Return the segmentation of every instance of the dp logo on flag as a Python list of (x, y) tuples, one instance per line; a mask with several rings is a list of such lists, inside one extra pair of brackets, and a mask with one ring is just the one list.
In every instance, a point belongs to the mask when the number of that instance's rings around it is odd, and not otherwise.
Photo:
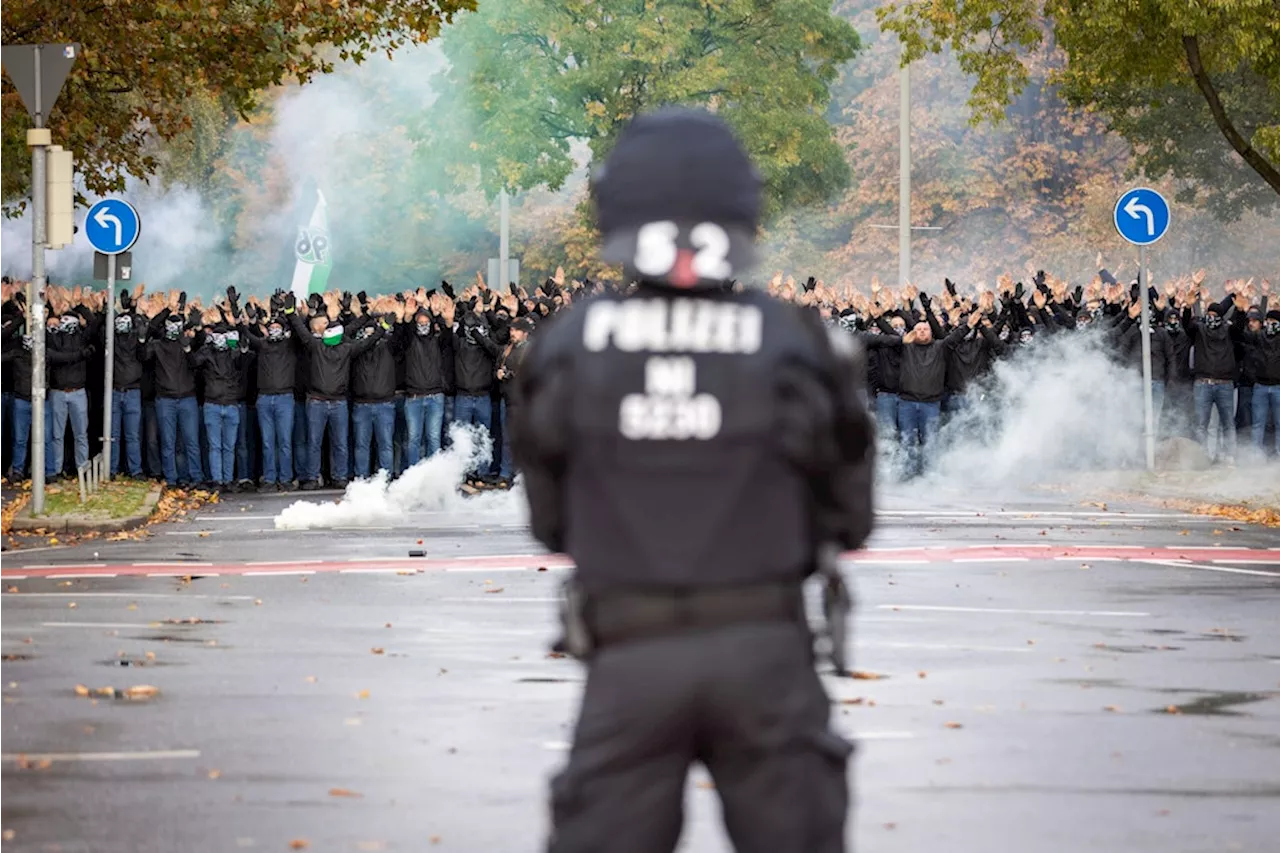
[(296, 258), (300, 263), (317, 264), (326, 264), (329, 260), (328, 248), (329, 244), (327, 231), (321, 227), (311, 226), (299, 227), (299, 235), (295, 247)]

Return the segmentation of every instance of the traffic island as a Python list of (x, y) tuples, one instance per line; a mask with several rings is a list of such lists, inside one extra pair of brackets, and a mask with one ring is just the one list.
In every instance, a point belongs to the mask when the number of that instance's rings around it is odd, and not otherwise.
[(79, 534), (94, 532), (104, 533), (135, 529), (148, 521), (161, 498), (161, 485), (143, 480), (118, 479), (101, 483), (99, 489), (82, 503), (76, 484), (48, 486), (45, 495), (45, 515), (32, 516), (30, 501), (13, 515), (6, 533), (36, 532)]

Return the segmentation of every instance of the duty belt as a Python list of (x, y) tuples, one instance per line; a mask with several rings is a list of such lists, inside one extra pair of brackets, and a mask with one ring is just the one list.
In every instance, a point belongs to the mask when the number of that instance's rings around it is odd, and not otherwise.
[(806, 624), (802, 584), (798, 581), (699, 588), (693, 589), (627, 590), (586, 597), (582, 620), (594, 645), (599, 646), (684, 632), (711, 629), (752, 622), (790, 622)]

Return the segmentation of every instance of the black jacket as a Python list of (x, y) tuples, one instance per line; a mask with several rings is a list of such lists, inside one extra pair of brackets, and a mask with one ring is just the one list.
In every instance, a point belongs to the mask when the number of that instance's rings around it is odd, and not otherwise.
[(939, 402), (945, 390), (947, 353), (961, 342), (968, 330), (968, 326), (960, 326), (942, 339), (935, 338), (930, 344), (905, 343), (903, 338), (895, 334), (883, 334), (879, 336), (867, 336), (868, 344), (883, 351), (888, 347), (901, 353), (901, 369), (899, 395), (902, 400), (910, 402)]
[[(358, 403), (379, 403), (390, 402), (394, 399), (396, 388), (396, 364), (398, 352), (393, 335), (382, 335), (373, 346), (353, 358), (351, 374), (351, 388), (353, 400)], [(376, 322), (373, 318), (366, 318), (368, 323), (357, 321), (360, 331), (372, 336)]]
[(1246, 351), (1251, 360), (1256, 383), (1269, 386), (1280, 385), (1280, 335), (1268, 337), (1265, 333), (1246, 331), (1243, 336)]
[(961, 341), (947, 352), (946, 363), (946, 390), (951, 393), (963, 393), (970, 384), (988, 372), (990, 368), (994, 336), (989, 328), (981, 326), (966, 333)]
[(238, 350), (218, 350), (207, 343), (191, 355), (191, 365), (202, 374), (204, 382), (204, 402), (219, 405), (236, 405), (245, 399), (245, 391), (243, 379), (243, 362), (246, 356)]
[(127, 334), (115, 334), (113, 346), (113, 363), (112, 384), (114, 390), (125, 391), (140, 388), (143, 378), (143, 356), (148, 321), (134, 312), (127, 312), (132, 318), (132, 331)]
[(10, 370), (13, 386), (11, 390), (17, 398), (29, 401), (32, 395), (32, 359), (30, 350), (23, 346), (20, 340), (14, 341), (6, 338), (0, 355), (0, 359), (6, 369)]
[(256, 357), (256, 390), (258, 396), (288, 394), (294, 394), (298, 387), (298, 345), (291, 336), (279, 341), (273, 341), (264, 336), (256, 327), (247, 326), (242, 329), (241, 340)]
[(326, 345), (322, 339), (313, 336), (302, 318), (296, 312), (287, 314), (294, 334), (303, 347), (308, 370), (309, 382), (308, 397), (323, 400), (347, 400), (352, 362), (356, 356), (370, 348), (382, 338), (384, 331), (379, 324), (372, 335), (361, 340), (345, 340), (333, 345)]
[[(1176, 355), (1172, 341), (1166, 329), (1157, 325), (1151, 332), (1152, 381), (1165, 382), (1176, 375)], [(1121, 358), (1126, 364), (1140, 372), (1142, 368), (1142, 342), (1141, 323), (1127, 318), (1120, 325), (1121, 330), (1119, 340)]]
[(88, 373), (88, 360), (92, 339), (86, 332), (85, 327), (70, 333), (56, 332), (46, 332), (46, 351), (49, 364), (49, 390), (76, 390), (86, 388)]
[(1238, 378), (1239, 367), (1235, 352), (1234, 340), (1239, 339), (1243, 330), (1235, 318), (1237, 312), (1233, 309), (1228, 309), (1221, 325), (1216, 329), (1210, 329), (1202, 318), (1193, 317), (1189, 309), (1184, 312), (1184, 324), (1191, 336), (1194, 348), (1192, 370), (1194, 378), (1234, 381)]
[(496, 359), (500, 352), (500, 345), (494, 340), (492, 330), (486, 322), (473, 323), (465, 317), (460, 323), (456, 323), (454, 331), (456, 380), (457, 393), (467, 395), (483, 395), (489, 392), (493, 384)]
[(398, 333), (401, 343), (405, 368), (405, 389), (408, 394), (418, 396), (446, 393), (448, 386), (446, 374), (446, 355), (451, 360), (453, 351), (446, 346), (452, 333), (437, 320), (433, 320), (430, 333), (426, 335), (417, 335), (415, 322), (411, 321), (400, 325)]
[(153, 374), (155, 378), (155, 394), (157, 398), (180, 398), (196, 395), (196, 378), (190, 363), (190, 354), (186, 348), (188, 344), (186, 339), (169, 340), (162, 338), (150, 338), (145, 345), (143, 353), (145, 361), (153, 362), (154, 367)]

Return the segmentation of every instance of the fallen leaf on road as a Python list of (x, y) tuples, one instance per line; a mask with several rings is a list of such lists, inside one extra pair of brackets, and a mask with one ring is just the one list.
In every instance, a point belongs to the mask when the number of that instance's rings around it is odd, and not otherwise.
[(488, 589), (484, 590), (484, 592), (489, 594), (500, 593), (504, 591), (504, 587), (495, 587)]
[(58, 586), (63, 587), (69, 587), (73, 585), (71, 581), (60, 581)]
[(10, 829), (6, 829), (0, 834), (0, 838), (6, 841), (11, 841), (15, 839), (16, 835), (14, 830)]
[(927, 677), (927, 672), (925, 671), (920, 671), (918, 673), (917, 672), (918, 678), (923, 679)]
[(199, 532), (198, 536), (201, 538), (207, 538), (211, 535), (209, 531), (201, 531), (203, 532)]
[(115, 689), (110, 686), (105, 687), (101, 687), (94, 691), (97, 695), (115, 698)]
[(959, 729), (963, 727), (961, 723), (952, 721), (948, 721), (943, 726), (949, 729)]
[(148, 660), (155, 660), (157, 655), (153, 652), (147, 651), (149, 652), (145, 652), (145, 658)]
[(47, 540), (49, 545), (56, 545), (60, 543), (57, 537), (51, 537)]
[(858, 697), (854, 698), (845, 698), (839, 700), (840, 704), (849, 705), (862, 705), (865, 701), (863, 697)]
[(375, 647), (370, 650), (372, 654), (377, 655), (383, 655), (385, 652), (384, 648), (379, 647)]
[(853, 671), (850, 676), (856, 680), (879, 680), (887, 677), (881, 674), (867, 671)]
[(1109, 712), (1120, 712), (1120, 707), (1113, 705), (1103, 706), (1103, 710)]
[(77, 696), (86, 697), (90, 695), (90, 691), (86, 686), (81, 684), (77, 684), (74, 689), (74, 691)]
[(20, 589), (16, 586), (10, 586), (5, 590), (9, 593), (18, 593)]
[(385, 623), (384, 628), (392, 628), (392, 623), (389, 622)]
[(1030, 646), (1035, 644), (1036, 641), (1032, 639), (1027, 639), (1026, 644)]
[(1169, 714), (1180, 714), (1182, 713), (1179, 707), (1175, 705), (1170, 705), (1165, 708), (1165, 712)]
[(550, 659), (560, 659), (568, 657), (566, 653), (552, 651), (552, 652), (547, 653), (546, 657)]
[(143, 700), (152, 698), (159, 694), (159, 688), (152, 685), (136, 685), (128, 688), (124, 691), (124, 696), (131, 700)]
[(891, 822), (883, 824), (886, 830), (892, 830), (896, 829), (896, 823)]
[(1219, 529), (1216, 529), (1212, 531), (1212, 535), (1218, 536), (1223, 534), (1223, 531)]
[(933, 699), (933, 704), (937, 705), (941, 705), (943, 700), (939, 699)]
[(1184, 530), (1179, 531), (1177, 535), (1181, 536), (1185, 536), (1189, 535), (1189, 530), (1184, 529)]
[(316, 683), (318, 679), (315, 675), (310, 675), (304, 679), (309, 683)]
[(408, 576), (416, 574), (415, 570), (397, 570), (397, 575)]
[(263, 603), (261, 599), (255, 599), (254, 602), (255, 606), (261, 606), (262, 604)]
[(367, 688), (359, 692), (356, 696), (360, 699), (366, 699), (370, 698), (370, 692)]
[(131, 611), (136, 611), (139, 607), (135, 604), (132, 604), (132, 603), (128, 605), (127, 609)]
[(343, 788), (330, 788), (327, 795), (334, 797), (359, 798), (364, 797), (360, 793)]
[(76, 609), (78, 606), (76, 602), (70, 602), (67, 606), (71, 609)]
[(214, 769), (210, 769), (207, 774), (207, 778), (214, 780), (218, 779), (221, 775), (220, 770)]
[(309, 848), (309, 840), (298, 838), (298, 839), (294, 839), (289, 842), (290, 849), (299, 850)]
[(429, 840), (431, 844), (436, 845), (440, 843), (441, 837), (437, 835), (432, 835), (434, 836), (430, 836)]

